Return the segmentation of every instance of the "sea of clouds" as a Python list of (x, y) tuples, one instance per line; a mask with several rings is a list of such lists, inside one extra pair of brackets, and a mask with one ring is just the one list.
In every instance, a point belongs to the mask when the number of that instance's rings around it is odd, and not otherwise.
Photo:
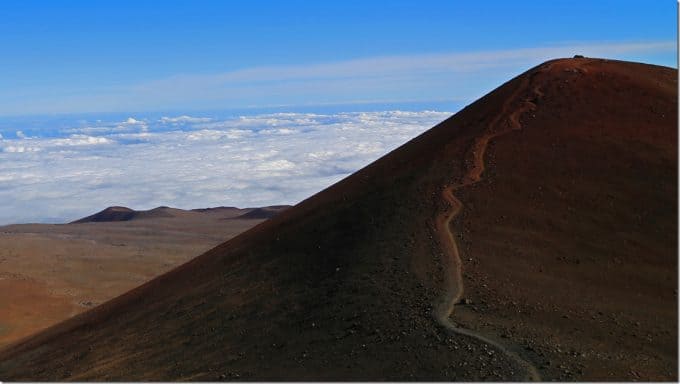
[(276, 113), (220, 118), (205, 116), (163, 116), (159, 118), (131, 117), (117, 121), (85, 121), (51, 130), (2, 129), (0, 133), (0, 224), (27, 222), (64, 222), (82, 217), (112, 205), (122, 205), (137, 209), (148, 209), (162, 205), (184, 208), (195, 208), (227, 205), (242, 207), (297, 203), (354, 172), (450, 116), (451, 112), (429, 111), (383, 111), (322, 114), (312, 113)]

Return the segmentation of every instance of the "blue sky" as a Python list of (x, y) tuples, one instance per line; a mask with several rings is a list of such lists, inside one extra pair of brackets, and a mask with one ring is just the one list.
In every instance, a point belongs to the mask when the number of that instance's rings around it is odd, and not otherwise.
[(337, 2), (287, 1), (136, 1), (0, 1), (0, 116), (62, 113), (197, 110), (324, 104), (438, 102), (465, 103), (475, 99), (513, 75), (555, 55), (580, 53), (676, 66), (676, 2), (667, 0), (645, 1), (348, 1)]

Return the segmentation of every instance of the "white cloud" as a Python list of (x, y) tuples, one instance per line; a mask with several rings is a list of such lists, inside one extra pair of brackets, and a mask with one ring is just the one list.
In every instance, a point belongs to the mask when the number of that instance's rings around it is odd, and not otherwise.
[(12, 153), (13, 153), (36, 152), (40, 150), (39, 148), (35, 147), (19, 145), (9, 145), (3, 147), (3, 152)]
[(117, 130), (125, 130), (129, 128), (127, 127), (132, 127), (138, 129), (142, 131), (146, 131), (148, 128), (148, 124), (147, 122), (142, 120), (138, 120), (132, 117), (128, 117), (124, 122), (119, 123), (116, 127)]
[(0, 198), (5, 204), (0, 205), (0, 223), (38, 221), (48, 218), (76, 219), (111, 205), (124, 205), (139, 209), (146, 209), (161, 205), (191, 208), (225, 205), (250, 206), (277, 204), (294, 204), (350, 174), (448, 117), (450, 112), (423, 111), (419, 112), (374, 112), (325, 114), (290, 113), (261, 115), (194, 123), (181, 128), (158, 131), (159, 120), (148, 120), (151, 132), (110, 130), (120, 123), (100, 123), (107, 129), (90, 134), (77, 133), (57, 138), (6, 139), (0, 142)]
[(294, 134), (300, 132), (296, 130), (291, 128), (280, 128), (278, 129), (267, 129), (259, 131), (260, 134), (264, 134), (283, 135), (289, 135)]
[(158, 120), (164, 124), (177, 124), (198, 123), (204, 123), (212, 121), (214, 119), (207, 117), (193, 117), (185, 115), (174, 117), (162, 117)]
[[(301, 65), (256, 67), (208, 75), (178, 75), (137, 85), (133, 89), (137, 94), (166, 99), (170, 103), (180, 98), (195, 97), (206, 99), (238, 101), (271, 94), (286, 95), (281, 101), (300, 100), (294, 96), (304, 94), (308, 103), (310, 98), (317, 101), (346, 100), (349, 96), (353, 102), (361, 98), (374, 99), (394, 94), (403, 95), (408, 94), (412, 98), (422, 94), (428, 95), (429, 100), (442, 97), (456, 99), (471, 97), (466, 87), (458, 92), (454, 91), (458, 82), (470, 82), (470, 73), (487, 73), (493, 77), (525, 69), (546, 60), (561, 57), (570, 57), (576, 54), (597, 57), (616, 57), (645, 53), (672, 52), (677, 49), (674, 41), (570, 44), (520, 49), (377, 57), (373, 57), (334, 62)], [(447, 87), (448, 93), (442, 92), (441, 86)]]
[(80, 135), (76, 134), (64, 139), (57, 139), (46, 141), (47, 145), (62, 146), (80, 146), (91, 145), (108, 144), (112, 142), (110, 139), (103, 137), (97, 137), (84, 135)]
[(253, 169), (257, 171), (272, 172), (280, 171), (291, 170), (295, 168), (295, 164), (289, 160), (283, 159), (278, 159), (280, 160), (269, 161), (261, 163), (253, 168)]
[(138, 120), (132, 117), (128, 117), (127, 120), (121, 123), (123, 125), (144, 125), (145, 123), (145, 122)]
[(668, 52), (676, 49), (676, 43), (672, 41), (657, 41), (653, 42), (642, 42), (569, 44), (541, 47), (517, 49), (417, 55), (374, 57), (308, 65), (257, 67), (210, 75), (180, 75), (140, 85), (138, 89), (143, 91), (181, 89), (182, 93), (195, 88), (206, 88), (221, 87), (227, 84), (234, 84), (271, 81), (280, 82), (295, 80), (330, 79), (353, 80), (369, 77), (388, 79), (392, 77), (407, 74), (426, 74), (446, 72), (467, 72), (496, 67), (504, 67), (514, 63), (525, 63), (540, 64), (537, 61), (560, 57), (569, 57), (576, 54), (603, 56), (644, 52)]
[(135, 132), (146, 133), (149, 127), (149, 123), (145, 120), (139, 120), (133, 117), (129, 117), (125, 120), (121, 121), (107, 122), (97, 119), (94, 123), (74, 128), (64, 130), (65, 133), (85, 134), (92, 135), (99, 135), (117, 132)]
[(17, 130), (19, 131), (16, 131), (16, 136), (21, 139), (26, 139), (27, 137), (21, 130)]
[(79, 134), (74, 134), (64, 138), (42, 138), (34, 137), (29, 140), (24, 140), (25, 136), (15, 140), (3, 140), (0, 144), (0, 148), (3, 152), (10, 153), (18, 153), (37, 152), (46, 150), (56, 152), (60, 147), (79, 146), (90, 146), (114, 143), (111, 139), (104, 137), (98, 137)]

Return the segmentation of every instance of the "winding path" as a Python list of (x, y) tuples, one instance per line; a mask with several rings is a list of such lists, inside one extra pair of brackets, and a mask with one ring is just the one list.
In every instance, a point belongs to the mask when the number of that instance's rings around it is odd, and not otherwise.
[[(484, 171), (484, 155), (488, 144), (491, 139), (522, 128), (519, 119), (522, 114), (537, 107), (530, 99), (544, 96), (537, 86), (530, 90), (532, 96), (523, 101), (518, 108), (510, 112), (510, 106), (522, 92), (526, 92), (535, 75), (541, 72), (536, 72), (530, 76), (527, 76), (503, 105), (500, 113), (492, 120), (484, 134), (476, 139), (471, 149), (473, 160), (472, 165), (467, 171), (459, 183), (446, 186), (442, 192), (442, 197), (448, 208), (435, 217), (435, 225), (440, 244), (445, 257), (443, 262), (446, 271), (444, 283), (446, 287), (444, 295), (434, 304), (433, 314), (437, 322), (452, 332), (471, 337), (494, 346), (525, 369), (527, 374), (526, 380), (541, 381), (541, 377), (537, 369), (529, 362), (523, 359), (519, 355), (496, 342), (471, 330), (456, 326), (450, 318), (454, 311), (456, 305), (462, 297), (464, 290), (464, 284), (462, 274), (462, 263), (455, 238), (450, 228), (450, 223), (462, 209), (463, 205), (453, 192), (471, 185), (479, 181)], [(506, 115), (505, 125), (500, 128), (499, 124)]]

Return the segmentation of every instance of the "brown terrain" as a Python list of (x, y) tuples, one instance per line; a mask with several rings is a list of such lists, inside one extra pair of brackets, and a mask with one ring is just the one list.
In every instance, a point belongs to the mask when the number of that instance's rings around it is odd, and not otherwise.
[(576, 58), (548, 61), (513, 79), (430, 130), (340, 182), (188, 262), (112, 300), (0, 350), (0, 378), (7, 380), (420, 380), (636, 380), (677, 381), (677, 69), (601, 59)]
[(123, 207), (112, 207), (67, 225), (24, 224), (0, 227), (0, 347), (64, 320), (123, 293), (215, 246), (263, 221), (241, 219), (242, 215), (262, 211), (269, 212), (272, 216), (287, 206), (243, 209), (224, 207), (187, 211), (165, 207), (161, 207), (146, 211), (137, 211)]

